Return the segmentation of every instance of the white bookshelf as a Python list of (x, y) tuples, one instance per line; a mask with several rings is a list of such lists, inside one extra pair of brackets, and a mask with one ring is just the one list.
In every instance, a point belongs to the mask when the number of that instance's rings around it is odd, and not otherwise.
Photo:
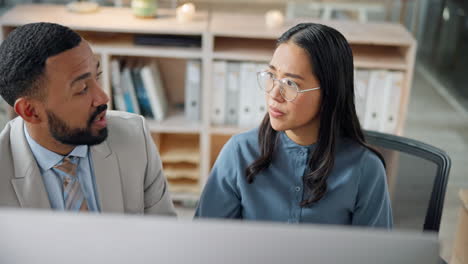
[(90, 43), (94, 46), (93, 47), (93, 51), (97, 53), (104, 53), (123, 56), (146, 57), (173, 58), (196, 59), (202, 59), (202, 54), (201, 50), (194, 48), (162, 48), (142, 47), (138, 47), (135, 45), (130, 45), (117, 43), (115, 46), (110, 45), (100, 45), (102, 44), (93, 45), (94, 43)]
[[(186, 120), (183, 110), (172, 107), (166, 120), (159, 122), (148, 120), (149, 127), (158, 146), (161, 140), (175, 138), (181, 135), (192, 135), (199, 149), (200, 161), (199, 167), (200, 171), (199, 187), (202, 188), (209, 174), (211, 167), (221, 148), (231, 135), (247, 130), (250, 128), (233, 126), (214, 126), (210, 125), (211, 80), (212, 64), (214, 60), (268, 62), (272, 56), (277, 38), (289, 28), (301, 21), (292, 21), (277, 29), (269, 29), (264, 25), (264, 15), (236, 14), (219, 12), (207, 13), (202, 12), (196, 14), (194, 21), (182, 25), (176, 21), (174, 11), (162, 9), (158, 10), (158, 17), (154, 19), (139, 19), (133, 16), (129, 8), (102, 7), (99, 12), (91, 14), (76, 14), (66, 11), (65, 7), (60, 5), (19, 5), (5, 13), (1, 18), (0, 37), (3, 38), (17, 26), (34, 22), (51, 22), (65, 25), (77, 31), (90, 41), (94, 51), (100, 56), (103, 73), (102, 84), (105, 91), (111, 94), (109, 65), (112, 58), (123, 56), (153, 58), (163, 62), (162, 74), (167, 81), (165, 88), (169, 93), (169, 99), (178, 103), (183, 102), (185, 74), (184, 63), (191, 59), (199, 59), (202, 65), (201, 112), (201, 121)], [(332, 26), (343, 33), (352, 46), (356, 68), (396, 70), (404, 72), (404, 85), (400, 100), (398, 125), (395, 134), (402, 134), (407, 111), (407, 107), (413, 75), (416, 44), (414, 39), (402, 25), (387, 23), (367, 23), (308, 20)], [(201, 48), (160, 47), (135, 45), (132, 38), (136, 34), (165, 34), (191, 36), (200, 36), (202, 41)], [(177, 193), (173, 195), (176, 199), (196, 199), (196, 194)]]
[(250, 128), (246, 127), (230, 126), (229, 126), (211, 126), (209, 132), (210, 134), (221, 135), (232, 135), (240, 133)]
[(147, 119), (148, 126), (152, 132), (163, 133), (176, 133), (193, 134), (197, 134), (202, 133), (202, 127), (201, 122), (188, 120), (185, 117), (185, 112), (177, 109), (170, 109), (168, 115), (166, 119), (160, 122), (155, 121), (150, 119)]

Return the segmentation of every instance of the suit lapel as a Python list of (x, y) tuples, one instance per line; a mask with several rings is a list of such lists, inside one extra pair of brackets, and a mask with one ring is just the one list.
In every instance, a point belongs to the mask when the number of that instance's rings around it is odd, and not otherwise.
[(91, 147), (94, 171), (100, 204), (101, 212), (106, 213), (110, 212), (117, 213), (124, 213), (124, 208), (122, 186), (118, 163), (116, 155), (112, 152), (108, 145), (107, 141), (106, 141), (99, 145)]
[(18, 117), (12, 123), (12, 127), (10, 136), (10, 140), (13, 160), (14, 172), (15, 177), (12, 179), (12, 183), (21, 207), (26, 208), (51, 208), (48, 196), (36, 161), (30, 149), (24, 133), (24, 121)]

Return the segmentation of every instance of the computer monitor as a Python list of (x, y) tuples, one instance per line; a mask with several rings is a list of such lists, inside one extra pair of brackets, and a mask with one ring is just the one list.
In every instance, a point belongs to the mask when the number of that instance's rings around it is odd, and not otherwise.
[(19, 263), (52, 264), (56, 263), (79, 264), (96, 263), (187, 264), (191, 263), (210, 264), (243, 264), (247, 263), (266, 264), (296, 264), (301, 263), (334, 264), (338, 263), (355, 264), (386, 264), (421, 263), (428, 264), (437, 263), (439, 250), (437, 236), (428, 234), (391, 232), (374, 229), (352, 228), (333, 226), (298, 224), (293, 225), (255, 222), (209, 220), (183, 221), (170, 218), (114, 215), (80, 214), (38, 211), (2, 209), (0, 213), (0, 263)]

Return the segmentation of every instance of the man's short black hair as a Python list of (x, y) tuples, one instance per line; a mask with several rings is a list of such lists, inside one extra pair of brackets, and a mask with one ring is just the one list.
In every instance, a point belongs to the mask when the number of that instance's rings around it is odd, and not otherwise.
[(81, 41), (81, 36), (69, 28), (57, 24), (49, 23), (33, 23), (20, 26), (10, 33), (0, 46), (0, 95), (4, 98), (6, 102), (12, 106), (18, 98), (26, 96), (41, 96), (46, 94), (44, 89), (40, 89), (40, 81), (44, 78), (46, 60), (51, 57), (78, 46)]

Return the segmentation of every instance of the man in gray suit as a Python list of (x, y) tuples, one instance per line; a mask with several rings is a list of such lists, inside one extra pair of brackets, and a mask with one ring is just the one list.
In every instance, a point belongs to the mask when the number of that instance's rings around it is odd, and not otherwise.
[(35, 23), (22, 26), (13, 31), (0, 46), (0, 94), (14, 109), (19, 116), (8, 123), (0, 135), (0, 207), (47, 208), (56, 210), (175, 215), (158, 152), (142, 116), (107, 110), (108, 97), (99, 84), (100, 66), (88, 43), (72, 30), (57, 24)]

